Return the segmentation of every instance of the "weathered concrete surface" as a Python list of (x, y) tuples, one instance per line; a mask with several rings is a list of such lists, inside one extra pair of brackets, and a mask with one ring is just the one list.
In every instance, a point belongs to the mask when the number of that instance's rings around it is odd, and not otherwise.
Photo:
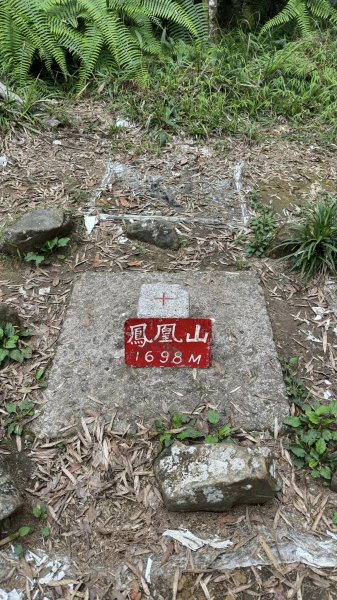
[(2, 467), (0, 464), (0, 520), (7, 518), (9, 516), (22, 505), (22, 501), (16, 488), (14, 484), (9, 475), (4, 472)]
[[(237, 545), (233, 544), (225, 548), (217, 549), (205, 546), (192, 553), (193, 567), (197, 572), (208, 572), (213, 574), (234, 569), (242, 569), (262, 565), (271, 565), (274, 556), (280, 565), (287, 564), (301, 563), (316, 568), (337, 568), (337, 541), (330, 538), (315, 536), (301, 527), (301, 521), (297, 515), (298, 527), (288, 527), (278, 526), (277, 529), (254, 522), (253, 531), (241, 523), (235, 525), (235, 532), (244, 543)], [(151, 582), (150, 586), (151, 597), (162, 600), (167, 600), (171, 598), (172, 582), (176, 571), (185, 572), (187, 564), (191, 564), (191, 552), (178, 543), (174, 545), (177, 549), (163, 565), (163, 551), (151, 556)], [(213, 532), (206, 530), (201, 516), (199, 524), (195, 521), (192, 533), (207, 539), (211, 538), (216, 539), (217, 529)], [(322, 600), (327, 600), (327, 597), (319, 592), (317, 596), (309, 593), (302, 596), (307, 600), (318, 598)], [(130, 583), (134, 578), (134, 572), (125, 569), (125, 580)], [(226, 600), (233, 597), (222, 593), (211, 596), (217, 600)], [(226, 540), (228, 534), (231, 538), (233, 533), (230, 527), (224, 537), (216, 540), (220, 542)], [(263, 540), (271, 551), (267, 554), (262, 545)], [(188, 595), (183, 598), (198, 597)]]
[(136, 239), (156, 246), (165, 249), (170, 249), (177, 250), (180, 244), (178, 235), (173, 224), (166, 222), (166, 223), (149, 219), (145, 221), (137, 221), (128, 223), (125, 228), (125, 234), (131, 239)]
[(30, 251), (51, 239), (68, 235), (73, 227), (73, 222), (65, 216), (64, 211), (56, 209), (38, 209), (26, 214), (5, 230), (0, 242), (0, 251), (10, 254), (16, 254), (18, 250), (24, 252)]
[(265, 447), (246, 447), (233, 444), (203, 444), (192, 446), (186, 446), (181, 443), (177, 442), (160, 454), (154, 465), (154, 470), (166, 508), (173, 511), (225, 511), (238, 504), (261, 504), (273, 498), (279, 489), (275, 476), (275, 469), (273, 457), (269, 449)]
[(140, 318), (147, 318), (151, 317), (158, 318), (170, 317), (181, 318), (189, 318), (189, 295), (187, 291), (183, 286), (174, 284), (143, 284), (140, 290), (140, 294), (138, 304), (137, 316)]
[[(250, 430), (273, 428), (276, 416), (280, 425), (288, 411), (288, 402), (263, 294), (255, 275), (247, 272), (233, 273), (216, 272), (178, 273), (143, 273), (99, 274), (86, 272), (75, 285), (66, 315), (55, 358), (50, 374), (43, 415), (35, 424), (35, 432), (41, 436), (59, 436), (60, 429), (78, 420), (83, 410), (95, 408), (108, 416), (117, 410), (114, 426), (122, 428), (143, 420), (149, 424), (166, 412), (174, 413), (180, 410), (192, 410), (199, 404), (210, 402), (218, 407), (224, 420)], [(123, 330), (125, 319), (136, 316), (141, 284), (161, 282), (184, 285), (190, 295), (190, 317), (210, 317), (214, 319), (213, 366), (209, 369), (132, 369), (124, 364)]]
[[(177, 214), (183, 214), (190, 216), (190, 202), (193, 198), (194, 214), (200, 217), (216, 217), (231, 227), (241, 227), (247, 225), (248, 216), (243, 189), (243, 163), (232, 166), (222, 164), (221, 172), (213, 172), (216, 155), (207, 148), (198, 148), (192, 144), (183, 144), (176, 147), (174, 155), (166, 155), (164, 171), (162, 161), (158, 170), (158, 165), (153, 161), (136, 161), (135, 165), (120, 163), (109, 159), (100, 187), (91, 199), (94, 206), (103, 191), (110, 188), (126, 192), (128, 196), (133, 196), (146, 198), (146, 204), (151, 199), (151, 208), (147, 213), (152, 215), (153, 209), (157, 214), (162, 212), (162, 206), (168, 207)], [(201, 155), (203, 168), (195, 168), (195, 160), (198, 165)], [(115, 210), (109, 210), (109, 214), (120, 213), (120, 209)], [(176, 160), (180, 153), (180, 160)]]

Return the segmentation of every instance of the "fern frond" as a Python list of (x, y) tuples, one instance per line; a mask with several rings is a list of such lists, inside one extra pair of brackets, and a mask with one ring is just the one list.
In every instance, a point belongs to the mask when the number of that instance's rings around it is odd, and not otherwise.
[(65, 77), (68, 76), (67, 60), (71, 56), (76, 65), (80, 62), (78, 86), (82, 86), (94, 71), (97, 64), (102, 62), (102, 56), (109, 56), (108, 62), (128, 73), (132, 73), (144, 81), (146, 77), (143, 62), (143, 53), (160, 55), (162, 47), (154, 32), (167, 24), (174, 24), (191, 37), (200, 38), (204, 36), (207, 30), (206, 12), (203, 5), (194, 5), (194, 0), (0, 0), (0, 59), (15, 64), (14, 74), (22, 83), (29, 78), (29, 72), (34, 61), (39, 58), (51, 73), (56, 65)]
[(321, 19), (327, 20), (334, 24), (337, 24), (337, 10), (331, 4), (328, 0), (307, 0), (307, 4), (313, 15)]
[(331, 4), (329, 0), (288, 0), (284, 8), (264, 25), (261, 30), (262, 35), (274, 27), (281, 26), (290, 22), (295, 21), (300, 31), (303, 36), (308, 35), (313, 29), (312, 23), (313, 21), (313, 17), (329, 21), (333, 24), (337, 24), (337, 11)]

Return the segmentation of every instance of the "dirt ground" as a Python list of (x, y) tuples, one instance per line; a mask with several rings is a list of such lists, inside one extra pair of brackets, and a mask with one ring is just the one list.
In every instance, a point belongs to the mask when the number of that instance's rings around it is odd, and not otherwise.
[[(272, 206), (278, 219), (291, 218), (305, 198), (313, 199), (319, 189), (333, 191), (336, 184), (335, 147), (324, 148), (290, 140), (282, 129), (270, 130), (260, 143), (232, 138), (199, 142), (177, 138), (161, 151), (152, 144), (151, 135), (136, 128), (111, 133), (115, 118), (104, 103), (80, 104), (69, 109), (70, 126), (34, 134), (26, 130), (12, 131), (3, 139), (1, 152), (10, 160), (0, 175), (0, 228), (25, 211), (40, 207), (60, 206), (74, 213), (77, 228), (63, 258), (56, 256), (37, 268), (15, 258), (0, 257), (0, 300), (16, 306), (27, 327), (35, 332), (30, 342), (35, 352), (25, 365), (7, 364), (0, 370), (0, 415), (2, 423), (0, 454), (24, 496), (24, 508), (1, 524), (1, 538), (23, 526), (32, 526), (33, 532), (21, 541), (26, 549), (42, 549), (50, 556), (71, 561), (71, 570), (59, 582), (39, 583), (44, 568), (14, 557), (8, 543), (2, 548), (0, 589), (23, 591), (23, 598), (143, 599), (154, 598), (169, 600), (289, 599), (329, 600), (337, 597), (337, 572), (295, 564), (281, 566), (275, 558), (270, 566), (206, 572), (194, 568), (191, 552), (161, 534), (166, 530), (183, 527), (202, 537), (218, 536), (232, 540), (236, 549), (258, 534), (259, 524), (276, 531), (283, 524), (324, 538), (326, 530), (335, 531), (331, 518), (336, 508), (336, 496), (322, 480), (313, 479), (306, 473), (295, 473), (287, 449), (285, 436), (266, 432), (253, 435), (237, 430), (237, 441), (243, 444), (262, 442), (274, 450), (282, 488), (276, 499), (265, 507), (238, 507), (226, 514), (190, 514), (168, 513), (164, 508), (151, 470), (159, 448), (153, 434), (139, 424), (138, 434), (131, 438), (100, 419), (100, 405), (93, 406), (76, 434), (56, 440), (36, 441), (27, 421), (23, 436), (9, 439), (5, 431), (6, 404), (29, 398), (35, 402), (35, 419), (43, 408), (43, 389), (35, 374), (42, 369), (48, 374), (73, 282), (83, 271), (158, 270), (198, 270), (254, 269), (261, 279), (280, 359), (298, 357), (300, 374), (314, 397), (323, 401), (337, 396), (336, 361), (336, 317), (330, 308), (323, 280), (312, 281), (306, 289), (301, 288), (295, 275), (286, 270), (283, 262), (247, 258), (244, 235), (227, 228), (202, 227), (184, 223), (177, 225), (186, 242), (174, 253), (125, 239), (121, 244), (122, 223), (106, 221), (97, 225), (89, 237), (83, 225), (83, 215), (88, 212), (101, 181), (108, 158), (134, 166), (142, 172), (173, 172), (188, 168), (201, 180), (206, 177), (210, 187), (219, 174), (238, 164), (244, 163), (243, 192), (258, 191), (262, 200)], [(99, 190), (96, 210), (113, 214), (158, 211), (168, 215), (176, 214), (171, 206), (152, 198), (131, 197), (119, 186)], [(208, 198), (196, 193), (195, 197), (181, 198), (183, 209), (179, 214), (193, 218), (206, 215), (221, 219), (221, 206), (206, 204)], [(41, 524), (32, 514), (32, 506), (41, 501), (48, 506), (49, 539), (41, 539)], [(145, 581), (147, 559), (158, 556), (168, 576), (153, 577), (152, 585)], [(169, 572), (170, 557), (186, 555), (186, 568)], [(201, 420), (207, 407), (198, 405), (195, 412)], [(318, 321), (313, 306), (325, 309)]]

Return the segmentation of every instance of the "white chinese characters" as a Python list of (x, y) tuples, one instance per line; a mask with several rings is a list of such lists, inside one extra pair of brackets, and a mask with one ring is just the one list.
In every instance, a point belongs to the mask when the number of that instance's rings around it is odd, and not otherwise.
[(207, 343), (209, 336), (209, 332), (205, 332), (203, 336), (200, 335), (201, 331), (201, 327), (198, 323), (195, 326), (194, 334), (188, 333), (185, 334), (185, 339), (176, 335), (176, 323), (157, 324), (157, 330), (155, 336), (151, 339), (147, 337), (147, 323), (140, 323), (135, 325), (130, 325), (130, 332), (128, 342), (128, 344), (135, 345), (142, 348), (148, 343), (156, 342), (163, 343), (173, 343), (171, 342), (180, 343)]

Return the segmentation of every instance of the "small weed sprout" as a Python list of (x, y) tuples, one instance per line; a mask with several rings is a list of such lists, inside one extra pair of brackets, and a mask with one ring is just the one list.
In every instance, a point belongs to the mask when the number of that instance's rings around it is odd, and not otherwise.
[(256, 198), (256, 194), (251, 195), (251, 203), (255, 211), (255, 215), (251, 221), (250, 226), (253, 236), (246, 250), (247, 254), (250, 256), (256, 255), (258, 257), (263, 257), (273, 237), (276, 227), (272, 211), (269, 207), (260, 202)]
[(337, 269), (337, 200), (327, 196), (325, 200), (320, 202), (313, 208), (306, 208), (304, 222), (300, 224), (294, 224), (293, 229), (295, 235), (290, 239), (283, 242), (280, 246), (287, 246), (291, 245), (292, 249), (290, 253), (283, 258), (291, 260), (291, 270), (299, 270), (302, 278), (307, 281), (314, 276), (329, 273), (335, 274)]
[[(35, 265), (38, 266), (45, 261), (46, 256), (50, 255), (55, 251), (65, 247), (69, 244), (70, 240), (69, 237), (60, 238), (56, 238), (49, 240), (35, 252), (31, 251), (24, 254), (24, 260), (27, 262), (35, 262)], [(58, 256), (61, 258), (61, 255)]]
[(331, 480), (332, 474), (337, 465), (337, 400), (326, 405), (315, 402), (313, 406), (303, 405), (303, 414), (299, 416), (293, 416), (287, 417), (283, 423), (291, 428), (291, 435), (294, 441), (286, 447), (293, 454), (293, 461), (296, 468), (301, 468), (307, 466), (311, 469), (311, 475), (314, 477), (321, 477), (329, 481)]
[(172, 417), (168, 428), (161, 420), (155, 420), (155, 435), (159, 437), (159, 441), (163, 447), (168, 447), (172, 445), (175, 440), (184, 441), (189, 441), (196, 440), (203, 441), (208, 444), (217, 443), (223, 441), (229, 443), (234, 441), (229, 437), (232, 431), (231, 427), (227, 424), (218, 428), (217, 426), (220, 420), (220, 416), (217, 410), (210, 409), (207, 414), (207, 424), (206, 429), (211, 431), (207, 433), (198, 429), (191, 424), (191, 417), (182, 413), (177, 413)]
[(282, 362), (283, 374), (284, 381), (286, 386), (288, 396), (292, 403), (302, 408), (307, 401), (309, 397), (309, 393), (303, 384), (302, 380), (298, 378), (297, 373), (295, 369), (298, 365), (298, 357), (292, 357)]
[(298, 377), (295, 368), (299, 362), (295, 356), (283, 362), (284, 379), (290, 400), (300, 409), (300, 415), (287, 417), (283, 423), (288, 426), (292, 441), (286, 448), (291, 452), (295, 468), (310, 467), (312, 477), (321, 477), (327, 480), (331, 479), (333, 471), (337, 466), (337, 400), (325, 405), (312, 401), (308, 391)]
[[(48, 516), (47, 509), (46, 505), (43, 503), (39, 503), (32, 508), (32, 513), (34, 517), (42, 521), (43, 521), (47, 520)], [(48, 525), (43, 525), (41, 528), (41, 535), (43, 539), (43, 540), (47, 540), (50, 534), (50, 529)]]
[(41, 520), (46, 520), (48, 515), (47, 514), (47, 509), (45, 504), (41, 503), (40, 503), (33, 507), (32, 512), (33, 516)]
[(23, 435), (24, 427), (29, 420), (35, 415), (34, 402), (26, 399), (22, 401), (18, 404), (14, 403), (7, 403), (5, 407), (8, 414), (8, 416), (4, 424), (6, 429), (9, 436), (13, 434), (19, 436)]
[[(29, 535), (32, 531), (31, 527), (27, 526), (23, 526), (17, 531), (11, 534), (4, 538), (0, 541), (0, 546), (3, 546), (19, 538), (23, 538)], [(24, 556), (24, 549), (22, 545), (20, 544), (14, 544), (14, 552), (17, 557), (20, 558)]]
[(32, 355), (32, 349), (28, 344), (23, 341), (23, 338), (32, 337), (33, 333), (27, 330), (20, 333), (19, 329), (10, 323), (6, 323), (1, 327), (0, 325), (0, 368), (8, 360), (13, 360), (21, 363), (25, 360), (30, 359)]

